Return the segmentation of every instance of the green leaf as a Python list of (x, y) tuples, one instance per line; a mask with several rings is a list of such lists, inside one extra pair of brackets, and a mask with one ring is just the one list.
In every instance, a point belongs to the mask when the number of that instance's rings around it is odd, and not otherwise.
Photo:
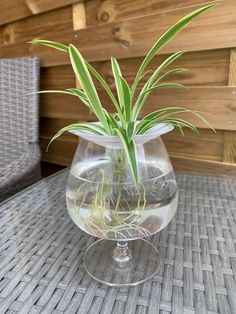
[(129, 121), (128, 126), (126, 130), (127, 137), (129, 142), (131, 141), (134, 134), (135, 128), (135, 122), (133, 121), (131, 122), (130, 123)]
[(152, 72), (152, 70), (149, 70), (145, 72), (145, 74), (144, 72), (140, 78), (140, 81), (142, 79), (148, 74)]
[(168, 88), (172, 87), (173, 88), (187, 88), (187, 87), (181, 84), (177, 83), (165, 83), (161, 84), (155, 85), (153, 87), (146, 90), (146, 91), (139, 95), (139, 99), (140, 98), (144, 97), (147, 93), (151, 94), (149, 93), (154, 90), (154, 89), (166, 87)]
[(176, 122), (173, 121), (171, 124), (178, 130), (176, 131), (179, 131), (184, 138), (184, 134), (183, 127)]
[[(166, 123), (171, 124), (175, 126), (177, 124), (178, 126), (180, 122), (184, 126), (186, 126), (190, 128), (196, 132), (198, 132), (198, 131), (194, 126), (189, 123), (185, 125), (184, 122), (184, 120), (180, 119), (174, 118), (168, 118), (164, 119), (157, 123)], [(154, 121), (146, 121), (145, 125), (144, 123), (143, 125), (141, 129), (140, 129), (138, 134), (144, 134), (158, 124)], [(179, 121), (181, 120), (183, 121)], [(186, 120), (185, 122), (187, 122)]]
[(182, 107), (172, 107), (168, 108), (161, 109), (151, 113), (142, 119), (138, 124), (136, 128), (136, 134), (143, 134), (146, 132), (156, 124), (166, 122), (168, 118), (169, 120), (170, 118), (173, 123), (174, 120), (177, 121), (177, 118), (173, 117), (174, 115), (184, 113), (190, 113), (199, 117), (201, 116), (199, 111), (189, 110)]
[(85, 99), (88, 101), (88, 99), (84, 91), (81, 90), (77, 88), (69, 88), (66, 90), (77, 96)]
[(69, 91), (65, 90), (41, 90), (43, 91), (39, 91), (26, 94), (28, 95), (39, 94), (54, 93), (66, 94), (70, 95), (74, 95), (73, 93), (68, 90)]
[(184, 17), (162, 35), (154, 45), (144, 59), (137, 73), (132, 86), (132, 90), (131, 95), (133, 96), (140, 79), (147, 66), (159, 50), (162, 48), (173, 38), (182, 30), (194, 19), (199, 15), (203, 13), (216, 5), (217, 4), (210, 4), (194, 11)]
[(66, 89), (74, 95), (72, 96), (76, 96), (92, 111), (93, 108), (92, 107), (90, 104), (90, 103), (86, 95), (82, 90), (75, 88), (68, 88), (70, 89)]
[(105, 135), (99, 130), (99, 126), (95, 125), (96, 124), (92, 124), (86, 125), (88, 124), (82, 124), (76, 123), (67, 126), (61, 129), (53, 136), (48, 145), (46, 150), (48, 150), (49, 147), (53, 141), (64, 133), (64, 132), (69, 131), (75, 131), (77, 130), (82, 131), (80, 130), (90, 132), (91, 134), (100, 135)]
[(165, 122), (173, 123), (173, 122), (177, 123), (175, 122), (179, 123), (184, 126), (189, 128), (194, 131), (194, 132), (199, 133), (198, 129), (191, 123), (185, 120), (178, 118), (172, 118), (174, 119), (167, 118), (169, 119), (165, 119)]
[(97, 71), (93, 68), (91, 64), (90, 64), (86, 61), (85, 61), (90, 72), (97, 80), (101, 85), (106, 92), (109, 97), (113, 103), (119, 115), (121, 121), (125, 120), (124, 119), (122, 112), (120, 109), (119, 105), (110, 88), (105, 81)]
[(184, 85), (179, 83), (162, 83), (164, 84), (159, 84), (154, 86), (154, 88), (161, 88), (165, 87), (170, 88), (170, 87), (175, 88), (185, 88), (185, 89), (189, 88)]
[(210, 123), (202, 116), (203, 112), (198, 111), (194, 111), (193, 114), (195, 115), (205, 123), (208, 127), (214, 131), (215, 134), (216, 132), (216, 131)]
[(159, 116), (164, 113), (169, 112), (170, 112), (172, 115), (174, 111), (176, 113), (181, 112), (185, 112), (187, 111), (188, 112), (192, 110), (189, 110), (183, 107), (168, 107), (166, 108), (160, 109), (153, 112), (152, 112), (144, 117), (140, 122), (140, 123), (144, 120), (152, 120), (152, 119), (157, 117), (158, 116)]
[(113, 74), (115, 81), (116, 88), (120, 106), (120, 107), (123, 111), (125, 106), (124, 99), (123, 88), (121, 78), (122, 76), (119, 65), (117, 61), (114, 57), (111, 57), (111, 62)]
[(120, 77), (121, 85), (123, 92), (124, 110), (126, 120), (127, 124), (130, 120), (131, 118), (131, 98), (130, 89), (128, 84), (126, 80), (122, 77)]
[(114, 129), (116, 129), (120, 127), (117, 121), (111, 113), (107, 113), (109, 118), (109, 121)]
[[(207, 120), (202, 116), (203, 112), (199, 111), (182, 108), (183, 109), (178, 109), (178, 111), (174, 111), (169, 113), (169, 114), (164, 115), (158, 114), (155, 117), (155, 122), (158, 123), (163, 122), (163, 118), (164, 119), (171, 117), (176, 114), (185, 113), (190, 113), (194, 115), (204, 122), (207, 126), (211, 128), (214, 132), (216, 132), (215, 130)], [(171, 111), (170, 108), (166, 108), (166, 111)], [(154, 114), (155, 113), (151, 113), (150, 115), (149, 113), (149, 117)], [(175, 119), (177, 118), (172, 118)], [(173, 108), (175, 108), (174, 106)]]
[(36, 44), (40, 44), (45, 45), (58, 50), (65, 52), (69, 52), (69, 50), (68, 46), (65, 45), (54, 41), (44, 40), (34, 40), (27, 42), (29, 43)]
[(140, 97), (142, 95), (149, 89), (153, 87), (153, 84), (155, 84), (157, 76), (169, 65), (182, 55), (184, 53), (181, 51), (173, 54), (166, 59), (154, 72), (145, 84), (142, 89), (133, 107), (132, 112), (132, 116), (133, 120), (137, 119), (138, 116), (146, 100), (150, 93), (146, 93), (144, 96)]
[(188, 70), (184, 68), (174, 68), (176, 69), (172, 69), (168, 71), (167, 72), (160, 76), (156, 82), (156, 83), (161, 81), (170, 75), (186, 71)]
[(156, 79), (161, 72), (168, 66), (171, 64), (177, 59), (182, 56), (184, 52), (182, 50), (171, 55), (166, 59), (162, 62), (162, 63), (154, 72), (148, 80), (145, 85), (146, 85), (146, 89), (147, 88), (151, 86), (155, 83)]
[(109, 135), (110, 131), (110, 127), (108, 123), (105, 115), (99, 98), (93, 82), (85, 62), (82, 56), (78, 50), (71, 43), (69, 46), (69, 53), (72, 66), (75, 73), (87, 97), (92, 108), (94, 113), (98, 118), (104, 126), (108, 133)]
[(113, 126), (111, 122), (111, 118), (110, 116), (111, 114), (107, 112), (107, 111), (104, 107), (103, 109), (104, 113), (109, 126), (109, 133), (110, 135), (114, 135), (114, 130)]
[(86, 96), (83, 92), (78, 90), (74, 88), (70, 88), (66, 90), (49, 90), (41, 91), (30, 93), (27, 95), (36, 94), (40, 94), (55, 93), (66, 94), (71, 96), (75, 96), (78, 97), (91, 111), (91, 108), (88, 100)]
[[(61, 51), (69, 53), (71, 63), (74, 71), (83, 89), (84, 90), (72, 89), (68, 89), (64, 91), (46, 91), (50, 93), (57, 92), (72, 95), (78, 97), (97, 117), (101, 124), (97, 125), (76, 123), (68, 126), (60, 130), (52, 139), (52, 141), (66, 131), (73, 130), (81, 130), (101, 136), (105, 134), (110, 135), (118, 135), (121, 139), (134, 180), (137, 185), (138, 181), (138, 163), (135, 144), (133, 138), (135, 134), (143, 134), (158, 124), (164, 122), (174, 125), (183, 135), (183, 127), (187, 127), (196, 132), (198, 131), (193, 124), (185, 120), (173, 116), (177, 114), (188, 112), (193, 114), (211, 127), (209, 123), (204, 119), (199, 111), (189, 110), (179, 107), (164, 108), (153, 112), (145, 117), (139, 122), (136, 121), (141, 110), (147, 98), (154, 88), (169, 87), (183, 87), (183, 85), (175, 83), (159, 83), (170, 74), (178, 73), (184, 70), (179, 68), (167, 71), (166, 73), (162, 74), (166, 67), (182, 55), (182, 52), (177, 52), (165, 60), (150, 76), (150, 77), (144, 85), (134, 105), (132, 101), (139, 81), (151, 71), (145, 72), (148, 65), (158, 51), (163, 47), (183, 29), (195, 18), (200, 14), (215, 6), (215, 4), (210, 4), (187, 15), (170, 28), (164, 35), (159, 38), (144, 59), (135, 77), (132, 87), (130, 88), (127, 82), (122, 76), (119, 65), (115, 58), (111, 58), (111, 63), (117, 91), (118, 101), (107, 84), (97, 71), (86, 61), (83, 58), (79, 51), (72, 45), (67, 46), (54, 41), (44, 40), (35, 40), (30, 43), (45, 45)], [(109, 97), (118, 112), (113, 114), (107, 112), (103, 107), (100, 100), (92, 79), (91, 74), (99, 82)]]
[(129, 141), (127, 137), (127, 134), (123, 131), (125, 130), (116, 129), (117, 133), (119, 136), (121, 140), (125, 150), (126, 154), (134, 180), (136, 185), (138, 184), (138, 169), (137, 162), (136, 147), (134, 142), (133, 139)]

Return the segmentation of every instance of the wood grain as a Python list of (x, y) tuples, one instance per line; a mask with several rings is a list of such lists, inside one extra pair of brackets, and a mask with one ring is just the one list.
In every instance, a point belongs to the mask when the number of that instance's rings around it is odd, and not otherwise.
[[(204, 85), (211, 86), (211, 85), (220, 86), (228, 85), (229, 58), (230, 52), (226, 50), (216, 50), (192, 52), (186, 53), (173, 63), (168, 69), (179, 67), (187, 68), (187, 71), (175, 75), (169, 76), (168, 81), (172, 82), (175, 81), (190, 86)], [(119, 62), (123, 75), (131, 85), (143, 58), (132, 58), (130, 59), (121, 59)], [(103, 62), (95, 62), (93, 65), (105, 79), (111, 88), (115, 88), (114, 81), (110, 63), (110, 60)], [(164, 61), (167, 56), (165, 55), (155, 57), (148, 68), (151, 74)], [(146, 77), (141, 82), (140, 86), (142, 86), (148, 77)]]
[[(72, 6), (73, 15), (73, 30), (85, 29), (86, 27), (86, 14), (85, 7), (84, 3), (77, 3)], [(75, 84), (76, 88), (82, 89), (80, 82), (75, 76)]]
[(58, 0), (54, 1), (50, 0), (39, 0), (41, 1), (35, 0), (25, 0), (26, 3), (33, 13), (33, 14), (37, 14), (48, 11), (54, 10), (58, 8), (66, 6), (79, 2), (84, 1), (82, 0)]
[(206, 129), (200, 129), (200, 134), (197, 134), (191, 131), (186, 129), (184, 138), (180, 133), (175, 130), (162, 136), (163, 139), (169, 154), (177, 155), (190, 158), (194, 156), (195, 158), (199, 159), (208, 160), (221, 161), (221, 156), (223, 148), (224, 142), (224, 131), (217, 131), (216, 135), (213, 131)]
[[(200, 134), (196, 134), (189, 130), (185, 130), (185, 136), (183, 137), (179, 132), (175, 131), (168, 133), (162, 137), (169, 153), (171, 154), (184, 156), (187, 157), (195, 156), (195, 158), (204, 159), (210, 160), (221, 161), (221, 157), (224, 141), (224, 132), (218, 131), (216, 134), (210, 130), (205, 129), (201, 129)], [(67, 125), (78, 122), (77, 119), (40, 118), (40, 133), (41, 137), (45, 137), (50, 138), (54, 136), (58, 130), (62, 128)], [(77, 143), (77, 138), (74, 136), (66, 132), (60, 137), (64, 140), (68, 139), (71, 143), (73, 141)]]
[(49, 33), (59, 32), (67, 30), (72, 28), (72, 12), (71, 7), (68, 7), (56, 10), (51, 12), (47, 12), (36, 16), (32, 16), (28, 18), (15, 22), (8, 24), (0, 29), (0, 46), (10, 45), (14, 44), (23, 43), (38, 38), (47, 38)]
[(231, 86), (236, 86), (236, 49), (232, 49), (230, 52), (230, 57), (229, 72), (229, 76), (228, 85)]
[(9, 1), (3, 0), (0, 1), (1, 14), (0, 25), (2, 25), (28, 17), (34, 15), (52, 10), (66, 6), (77, 2), (84, 1), (82, 0), (58, 0), (54, 1), (50, 0), (11, 0)]
[(54, 141), (50, 147), (50, 148), (47, 152), (46, 150), (47, 146), (51, 138), (49, 137), (40, 136), (40, 142), (42, 157), (42, 161), (43, 161), (60, 165), (65, 166), (67, 166), (71, 164), (77, 146), (76, 142), (61, 138)]
[(1, 14), (0, 25), (2, 25), (10, 22), (13, 21), (27, 17), (33, 14), (30, 8), (24, 0), (13, 0), (9, 1), (1, 0), (0, 2)]
[[(223, 157), (223, 161), (226, 162), (232, 163), (236, 163), (236, 132), (229, 131), (225, 131), (224, 136), (224, 142)], [(231, 51), (230, 57), (229, 76), (229, 83), (228, 81), (229, 86), (235, 86), (236, 88), (236, 50), (234, 49), (232, 50)]]
[[(40, 134), (45, 137), (51, 137), (56, 134), (59, 130), (67, 125), (78, 122), (79, 121), (75, 118), (76, 119), (68, 119), (46, 118), (40, 118)], [(67, 132), (65, 133), (63, 133), (62, 138), (66, 139), (67, 138), (71, 140), (69, 141), (76, 141), (77, 137)]]
[[(236, 176), (236, 165), (222, 162), (207, 160), (203, 160), (195, 158), (189, 158), (184, 156), (170, 155), (173, 164), (176, 171), (192, 172), (208, 174), (227, 175), (232, 176)], [(42, 157), (43, 161), (57, 164), (61, 165), (66, 166), (70, 165), (74, 155), (77, 144), (74, 140), (70, 141), (66, 140), (62, 138), (58, 139), (51, 145), (50, 150), (46, 153), (46, 147), (50, 139), (49, 137), (41, 136), (40, 143), (41, 141)]]
[(53, 89), (51, 90), (58, 89), (64, 89), (68, 88), (75, 87), (75, 78), (74, 73), (71, 67), (71, 66), (66, 65), (64, 66), (60, 66), (44, 68), (41, 68), (40, 77), (40, 89), (42, 90)]
[[(186, 53), (182, 58), (175, 62), (171, 68), (176, 67), (183, 67), (188, 68), (186, 72), (170, 76), (168, 80), (170, 82), (178, 82), (190, 86), (200, 86), (204, 85), (211, 86), (226, 86), (228, 81), (229, 55), (229, 50), (214, 50), (212, 51), (207, 51), (190, 53)], [(74, 87), (74, 74), (70, 65), (65, 65), (63, 66), (47, 67), (41, 69), (41, 89), (62, 89), (72, 87)], [(123, 59), (119, 61), (123, 75), (127, 80), (130, 85), (133, 81), (134, 77), (139, 65), (143, 59), (139, 58), (135, 58), (133, 59)], [(111, 68), (110, 61), (104, 62), (96, 62), (92, 64), (103, 77), (112, 89), (114, 87), (114, 80)], [(151, 74), (156, 68), (165, 58), (165, 56), (157, 56), (150, 65), (149, 69)], [(142, 86), (146, 80), (144, 78), (139, 85)], [(99, 88), (99, 84), (95, 80), (95, 85)]]
[[(154, 14), (112, 23), (105, 24), (76, 31), (67, 31), (51, 34), (47, 38), (67, 44), (72, 42), (78, 46), (84, 57), (91, 61), (99, 61), (109, 59), (111, 55), (121, 58), (130, 58), (139, 57), (145, 55), (159, 36), (170, 26), (191, 10), (184, 8), (164, 13)], [(213, 49), (222, 48), (234, 47), (236, 40), (236, 33), (234, 30), (236, 23), (235, 17), (236, 5), (235, 1), (229, 0), (201, 16), (195, 21), (175, 39), (161, 50), (161, 54), (171, 53), (179, 49), (191, 51), (209, 50)], [(42, 59), (43, 66), (68, 64), (69, 60), (64, 53), (56, 51), (52, 52), (51, 48), (35, 45), (30, 47), (24, 44), (20, 44), (16, 46), (6, 46), (0, 50), (0, 57), (13, 57), (25, 55), (39, 55)]]
[(232, 163), (236, 163), (236, 132), (234, 131), (225, 131), (224, 134), (224, 142), (223, 157), (223, 161), (225, 162)]
[(78, 137), (66, 132), (52, 143), (47, 152), (46, 149), (51, 138), (57, 133), (58, 129), (59, 130), (65, 126), (74, 123), (78, 121), (75, 119), (70, 119), (40, 118), (40, 143), (42, 155), (42, 160), (48, 162), (60, 165), (66, 166), (70, 165), (74, 155), (78, 142)]
[[(186, 90), (178, 89), (173, 90), (163, 89), (152, 93), (149, 97), (143, 110), (143, 115), (147, 114), (157, 108), (163, 108), (171, 106), (181, 106), (189, 109), (198, 110), (205, 112), (205, 116), (214, 128), (224, 130), (236, 130), (236, 95), (234, 87), (191, 87)], [(72, 119), (76, 117), (80, 119), (91, 121), (95, 120), (94, 116), (90, 115), (84, 105), (79, 102), (77, 98), (65, 95), (55, 94), (56, 95), (46, 94), (41, 96), (41, 104), (40, 113), (42, 117), (51, 117)], [(191, 115), (185, 115), (185, 118), (187, 118), (198, 127), (203, 128), (207, 128), (207, 126), (200, 120)], [(108, 110), (114, 111), (112, 106), (103, 93), (100, 93), (100, 97), (103, 103)]]
[[(30, 55), (40, 56), (42, 66), (40, 84), (40, 89), (65, 89), (76, 85), (75, 78), (66, 54), (43, 46), (35, 46), (24, 43), (35, 38), (49, 39), (65, 43), (71, 42), (77, 45), (83, 54), (102, 75), (114, 91), (114, 80), (112, 76), (109, 59), (112, 54), (119, 59), (121, 68), (129, 83), (133, 81), (135, 73), (144, 56), (159, 36), (180, 17), (211, 1), (201, 0), (92, 0), (82, 3), (77, 0), (17, 0), (6, 1), (0, 0), (1, 17), (0, 26), (0, 58)], [(174, 67), (186, 67), (190, 71), (168, 78), (170, 82), (177, 81), (190, 87), (188, 90), (160, 90), (151, 95), (143, 111), (143, 115), (157, 108), (178, 105), (207, 112), (206, 117), (218, 131), (215, 135), (198, 120), (190, 118), (200, 129), (200, 136), (186, 130), (184, 139), (175, 131), (165, 135), (163, 139), (175, 165), (175, 169), (185, 171), (222, 174), (235, 174), (236, 152), (236, 51), (235, 47), (236, 37), (235, 29), (236, 23), (236, 0), (223, 0), (221, 5), (199, 17), (170, 44), (165, 47), (150, 65), (150, 73), (171, 53), (181, 49), (190, 51), (179, 60), (175, 62)], [(70, 123), (95, 120), (76, 98), (59, 95), (40, 95), (40, 140), (42, 148), (43, 160), (62, 165), (70, 165), (78, 141), (77, 137), (67, 133), (53, 143), (48, 153), (44, 149), (53, 135), (61, 128)], [(112, 106), (95, 81), (103, 104), (111, 111)], [(139, 87), (145, 83), (144, 79)]]
[[(178, 89), (172, 90), (164, 89), (151, 94), (143, 110), (143, 114), (146, 114), (155, 108), (163, 108), (171, 106), (181, 106), (190, 109), (205, 112), (205, 117), (215, 129), (230, 130), (236, 130), (236, 89), (233, 87), (191, 87), (187, 89)], [(187, 116), (189, 121), (195, 123), (197, 127), (201, 127), (206, 128), (206, 125), (191, 115)]]
[(194, 158), (188, 158), (179, 156), (171, 155), (170, 157), (174, 167), (175, 171), (187, 172), (192, 173), (202, 173), (205, 175), (209, 174), (213, 174), (218, 176), (220, 175), (234, 177), (236, 176), (236, 165), (234, 164), (222, 162), (213, 161), (209, 160), (202, 160)]
[(86, 28), (86, 14), (85, 7), (84, 3), (77, 3), (72, 6), (73, 17), (73, 30), (77, 30)]
[(71, 119), (83, 120), (90, 121), (94, 121), (95, 117), (89, 114), (89, 111), (85, 107), (77, 98), (68, 95), (54, 94), (41, 94), (40, 97), (40, 117), (60, 118)]
[[(87, 22), (88, 26), (96, 25), (101, 23), (105, 23), (122, 20), (124, 19), (128, 19), (142, 15), (148, 15), (148, 14), (164, 12), (174, 10), (180, 8), (189, 7), (200, 4), (205, 5), (210, 2), (205, 0), (184, 0), (180, 1), (166, 0), (128, 0), (124, 1), (116, 0), (94, 0), (86, 2), (86, 10)], [(210, 1), (212, 3), (217, 1)]]

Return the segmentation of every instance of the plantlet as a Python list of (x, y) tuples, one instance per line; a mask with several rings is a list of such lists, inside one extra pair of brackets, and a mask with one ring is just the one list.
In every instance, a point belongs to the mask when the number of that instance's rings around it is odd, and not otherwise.
[[(74, 130), (83, 130), (97, 135), (106, 136), (119, 136), (123, 144), (133, 177), (135, 183), (137, 184), (139, 179), (138, 175), (136, 151), (134, 140), (134, 136), (144, 134), (150, 131), (156, 125), (163, 122), (174, 125), (183, 134), (183, 127), (189, 128), (196, 132), (198, 132), (193, 124), (177, 116), (184, 113), (191, 113), (204, 121), (207, 125), (211, 127), (203, 117), (199, 111), (186, 109), (181, 107), (171, 107), (154, 111), (144, 117), (140, 118), (141, 111), (147, 99), (153, 90), (166, 87), (183, 88), (183, 85), (176, 83), (163, 83), (162, 81), (170, 75), (176, 73), (186, 70), (182, 68), (176, 68), (163, 73), (169, 65), (182, 56), (183, 52), (177, 52), (168, 57), (149, 77), (139, 93), (137, 89), (141, 79), (145, 76), (148, 76), (147, 67), (155, 55), (173, 38), (182, 30), (194, 19), (199, 15), (212, 8), (216, 4), (210, 4), (192, 12), (180, 20), (160, 37), (153, 46), (144, 59), (136, 75), (132, 86), (129, 86), (126, 80), (122, 75), (118, 62), (114, 57), (111, 57), (111, 66), (114, 77), (117, 95), (117, 100), (110, 88), (98, 72), (94, 69), (90, 63), (86, 61), (76, 47), (70, 43), (69, 46), (55, 42), (46, 40), (35, 40), (30, 43), (42, 44), (59, 50), (69, 54), (71, 64), (77, 79), (79, 80), (82, 90), (75, 88), (71, 88), (61, 91), (41, 91), (41, 93), (61, 93), (71, 95), (80, 99), (83, 104), (95, 115), (101, 124), (77, 123), (69, 125), (60, 130), (52, 139), (50, 143), (64, 132)], [(114, 112), (110, 113), (103, 107), (93, 81), (92, 77), (98, 81), (107, 94), (114, 107)]]

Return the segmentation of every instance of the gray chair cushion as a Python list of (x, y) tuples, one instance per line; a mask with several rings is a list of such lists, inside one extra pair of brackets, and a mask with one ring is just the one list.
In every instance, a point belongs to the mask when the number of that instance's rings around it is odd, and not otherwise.
[(39, 85), (39, 59), (35, 57), (22, 57), (24, 58), (6, 59), (0, 60), (0, 152), (0, 200), (16, 192), (40, 178), (40, 152), (38, 144), (38, 127), (39, 115), (38, 94), (28, 94), (38, 91)]

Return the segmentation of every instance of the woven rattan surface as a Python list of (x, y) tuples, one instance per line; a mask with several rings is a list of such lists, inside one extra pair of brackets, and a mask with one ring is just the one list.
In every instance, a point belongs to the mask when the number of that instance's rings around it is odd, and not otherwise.
[(85, 314), (130, 313), (193, 314), (236, 313), (236, 250), (236, 179), (182, 174), (177, 175), (179, 190), (179, 205), (176, 215), (169, 225), (159, 233), (150, 238), (151, 242), (158, 247), (161, 258), (161, 265), (157, 274), (153, 279), (139, 286), (130, 288), (111, 288), (94, 281), (85, 272), (82, 261), (85, 250), (95, 239), (81, 231), (73, 224), (67, 212), (65, 202), (65, 187), (68, 171), (63, 171), (55, 175), (43, 180), (1, 204), (0, 215), (0, 313), (46, 313), (74, 313)]
[(40, 151), (38, 143), (38, 122), (39, 118), (38, 107), (38, 94), (28, 94), (38, 91), (39, 83), (39, 60), (35, 57), (22, 57), (24, 58), (4, 59), (0, 59), (0, 126), (1, 130), (0, 141), (0, 201), (12, 194), (16, 192), (40, 178)]

